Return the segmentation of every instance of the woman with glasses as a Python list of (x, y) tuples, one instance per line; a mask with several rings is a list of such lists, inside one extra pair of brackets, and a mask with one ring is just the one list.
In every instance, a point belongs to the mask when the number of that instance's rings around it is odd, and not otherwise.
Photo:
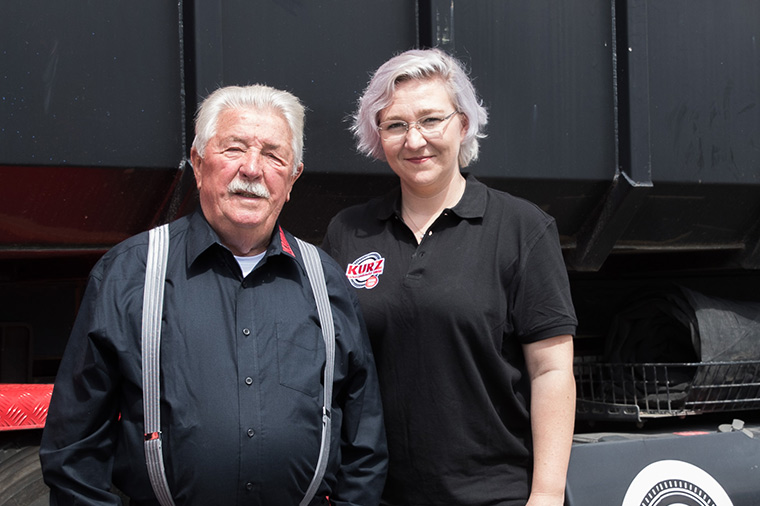
[(323, 247), (345, 267), (349, 283), (356, 289), (372, 343), (381, 384), (391, 465), (382, 502), (388, 505), (451, 505), (562, 506), (573, 428), (575, 391), (572, 370), (572, 339), (576, 322), (554, 220), (531, 203), (489, 188), (461, 170), (476, 160), (487, 117), (462, 64), (441, 50), (410, 50), (389, 60), (375, 72), (359, 103), (352, 127), (361, 152), (386, 162), (398, 177), (400, 186), (388, 195), (342, 211), (330, 223)]

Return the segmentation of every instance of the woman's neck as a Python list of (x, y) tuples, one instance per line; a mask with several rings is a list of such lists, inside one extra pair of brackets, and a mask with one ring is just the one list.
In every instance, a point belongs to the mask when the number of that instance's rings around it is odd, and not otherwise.
[(458, 172), (455, 177), (442, 189), (435, 192), (423, 193), (402, 187), (401, 210), (402, 219), (412, 231), (419, 242), (432, 224), (444, 209), (452, 207), (457, 204), (463, 195), (467, 180)]
[(458, 172), (446, 186), (438, 190), (430, 192), (422, 192), (402, 185), (402, 197), (401, 202), (402, 212), (409, 212), (421, 216), (437, 216), (443, 209), (452, 207), (458, 203), (462, 196), (466, 185), (466, 179)]

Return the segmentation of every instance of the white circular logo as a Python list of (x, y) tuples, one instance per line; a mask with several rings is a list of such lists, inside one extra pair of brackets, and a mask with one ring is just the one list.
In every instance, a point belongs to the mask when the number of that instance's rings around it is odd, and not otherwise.
[(716, 480), (706, 472), (698, 467), (686, 462), (674, 460), (663, 460), (651, 464), (641, 470), (631, 483), (626, 493), (622, 506), (734, 506), (726, 492)]

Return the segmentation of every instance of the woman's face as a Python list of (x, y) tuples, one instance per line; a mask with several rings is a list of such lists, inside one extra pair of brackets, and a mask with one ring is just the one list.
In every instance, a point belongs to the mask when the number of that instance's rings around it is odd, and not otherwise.
[[(382, 138), (382, 145), (387, 162), (400, 179), (403, 189), (425, 194), (439, 192), (459, 175), (458, 157), (461, 143), (464, 138), (467, 127), (467, 118), (461, 113), (452, 115), (440, 123), (435, 132), (423, 134), (415, 125), (411, 125), (405, 134), (394, 138)], [(380, 113), (379, 123), (398, 120), (408, 124), (427, 117), (439, 119), (448, 117), (456, 108), (446, 89), (443, 81), (439, 77), (421, 80), (409, 80), (398, 83), (391, 104)]]

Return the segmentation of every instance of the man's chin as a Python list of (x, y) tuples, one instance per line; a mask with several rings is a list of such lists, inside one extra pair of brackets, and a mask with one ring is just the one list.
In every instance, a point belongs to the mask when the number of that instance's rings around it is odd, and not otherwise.
[(234, 226), (243, 229), (250, 229), (268, 225), (271, 226), (276, 220), (272, 219), (272, 214), (269, 210), (259, 209), (260, 210), (255, 210), (239, 212), (232, 215), (230, 220)]

